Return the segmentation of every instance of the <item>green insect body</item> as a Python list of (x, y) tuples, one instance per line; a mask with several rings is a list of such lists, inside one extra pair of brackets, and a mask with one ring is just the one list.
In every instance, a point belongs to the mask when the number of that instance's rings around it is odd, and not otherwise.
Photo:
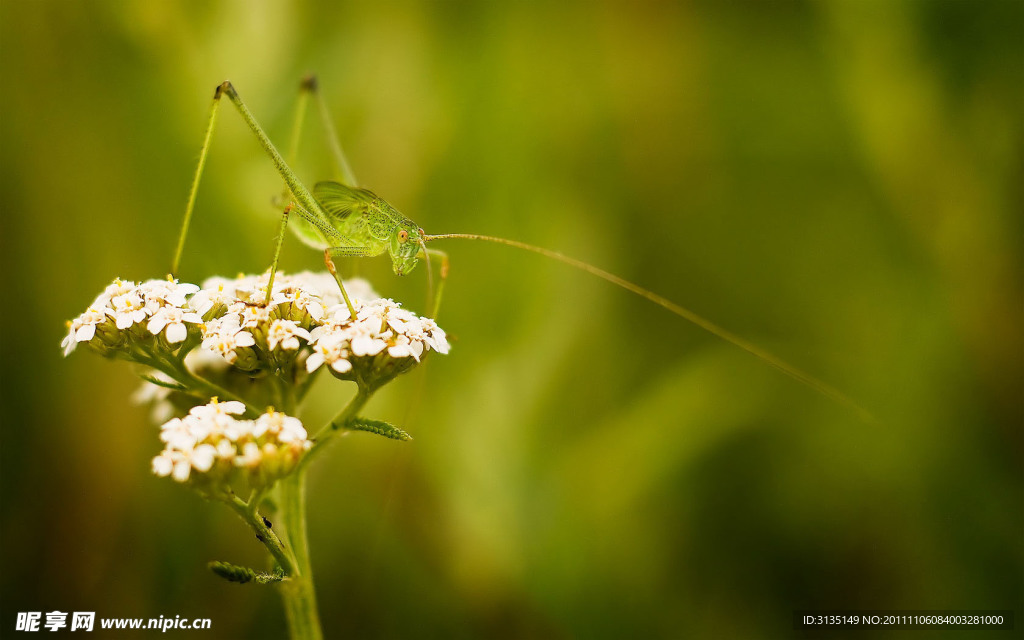
[[(335, 232), (325, 231), (322, 224), (313, 223), (312, 216), (302, 215), (291, 225), (294, 232), (305, 244), (320, 250), (327, 250), (336, 255), (345, 255), (344, 248), (359, 247), (366, 249), (358, 255), (375, 256), (388, 252), (395, 275), (405, 275), (416, 267), (424, 233), (415, 223), (373, 192), (366, 189), (350, 187), (338, 182), (329, 181), (317, 183), (311, 191), (323, 214), (323, 218)], [(343, 242), (346, 246), (338, 247), (338, 242)]]

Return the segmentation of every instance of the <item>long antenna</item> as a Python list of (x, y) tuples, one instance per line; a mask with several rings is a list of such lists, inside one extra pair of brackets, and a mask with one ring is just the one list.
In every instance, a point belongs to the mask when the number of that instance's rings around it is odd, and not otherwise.
[(806, 385), (832, 400), (854, 411), (864, 421), (870, 423), (876, 422), (873, 415), (839, 390), (791, 365), (761, 348), (689, 310), (661, 296), (627, 280), (589, 264), (548, 249), (513, 240), (497, 237), (475, 234), (455, 234), (424, 235), (425, 242), (440, 239), (467, 239), (480, 240), (513, 247), (542, 255), (577, 268), (625, 289), (650, 301), (681, 317), (714, 335), (740, 348), (798, 381)]

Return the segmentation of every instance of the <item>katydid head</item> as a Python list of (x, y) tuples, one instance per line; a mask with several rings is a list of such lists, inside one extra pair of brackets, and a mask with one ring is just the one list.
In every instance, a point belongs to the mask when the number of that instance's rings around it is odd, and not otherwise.
[(418, 255), (423, 245), (423, 230), (410, 225), (398, 225), (390, 237), (389, 250), (392, 261), (394, 273), (399, 276), (407, 274), (414, 269), (418, 262)]

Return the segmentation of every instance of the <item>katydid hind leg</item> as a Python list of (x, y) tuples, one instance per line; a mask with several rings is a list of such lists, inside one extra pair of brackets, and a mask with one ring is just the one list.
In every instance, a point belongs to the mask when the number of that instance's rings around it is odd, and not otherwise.
[(233, 104), (261, 146), (271, 159), (294, 198), (293, 209), (318, 230), (328, 245), (350, 242), (335, 229), (325, 217), (319, 204), (283, 158), (242, 100), (233, 86), (228, 80), (216, 87), (210, 114), (209, 121), (192, 185), (175, 256), (172, 265), (172, 275), (177, 275), (178, 269), (195, 203), (199, 185), (211, 142), (221, 99), (225, 97)]
[[(308, 79), (304, 79), (301, 85), (297, 97), (293, 115), (291, 131), (287, 152), (286, 159), (290, 165), (294, 165), (297, 161), (299, 148), (307, 110), (309, 92), (305, 86)], [(275, 204), (276, 207), (286, 202), (289, 196), (289, 190), (286, 184), (284, 190)]]
[[(271, 159), (295, 200), (295, 211), (300, 212), (322, 232), (334, 231), (328, 220), (324, 216), (321, 207), (307, 187), (301, 182), (277, 149), (229, 81), (224, 81), (217, 89), (215, 100), (225, 97), (232, 103), (258, 141), (260, 145)], [(329, 236), (325, 235), (330, 243)]]
[[(294, 165), (298, 159), (298, 153), (304, 128), (309, 99), (312, 94), (317, 103), (317, 109), (327, 135), (328, 144), (334, 161), (345, 182), (349, 186), (356, 186), (355, 179), (342, 148), (327, 109), (326, 103), (319, 92), (319, 83), (315, 74), (307, 74), (300, 82), (292, 123), (289, 145), (287, 149), (286, 159), (289, 164)], [(282, 202), (288, 198), (287, 186), (285, 192), (281, 197)]]
[(313, 95), (322, 124), (326, 133), (327, 142), (338, 171), (341, 175), (343, 184), (354, 188), (359, 185), (345, 154), (331, 116), (325, 99), (319, 89), (319, 82), (315, 75), (311, 74), (302, 80), (302, 91)]
[(208, 118), (208, 122), (196, 169), (191, 186), (190, 191), (175, 253), (173, 259), (170, 273), (173, 277), (177, 277), (186, 239), (195, 205), (201, 177), (204, 169), (216, 122), (217, 115), (220, 104), (220, 91), (218, 87), (211, 106)]

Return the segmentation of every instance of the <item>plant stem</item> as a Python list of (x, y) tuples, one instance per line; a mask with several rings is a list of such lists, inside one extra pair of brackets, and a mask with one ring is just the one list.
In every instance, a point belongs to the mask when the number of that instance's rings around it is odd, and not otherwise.
[(257, 505), (255, 501), (248, 503), (235, 496), (225, 499), (226, 503), (240, 515), (250, 526), (287, 575), (291, 575), (296, 572), (295, 561), (289, 555), (277, 535), (264, 523), (263, 519), (257, 511)]
[(203, 391), (209, 399), (215, 396), (221, 399), (239, 401), (246, 407), (246, 415), (251, 418), (259, 416), (262, 412), (243, 398), (213, 383), (190, 371), (182, 360), (160, 358), (154, 354), (135, 351), (132, 355), (131, 360), (144, 364), (167, 375), (179, 383), (196, 391)]
[(282, 582), (280, 588), (292, 640), (319, 640), (323, 637), (319, 617), (309, 553), (306, 521), (305, 474), (297, 469), (292, 475), (282, 480), (280, 484), (280, 501), (277, 518), (285, 532), (295, 564), (289, 580)]
[(246, 408), (246, 415), (251, 418), (259, 416), (262, 412), (243, 398), (207, 380), (201, 376), (190, 371), (182, 360), (172, 360), (168, 363), (177, 371), (179, 376), (185, 378), (185, 380), (178, 380), (201, 390), (202, 389), (212, 396), (216, 396), (223, 399), (238, 401), (243, 403)]
[(322, 428), (314, 437), (315, 443), (310, 451), (299, 461), (296, 472), (301, 472), (314, 456), (318, 454), (338, 431), (344, 429), (346, 424), (357, 415), (373, 394), (376, 389), (372, 389), (360, 384), (356, 395), (342, 411), (329, 423)]
[(290, 636), (293, 640), (318, 639), (322, 637), (308, 546), (305, 491), (306, 464), (318, 450), (322, 450), (323, 446), (338, 429), (338, 425), (344, 425), (359, 412), (375, 391), (360, 384), (357, 394), (334, 420), (317, 435), (316, 445), (305, 455), (291, 475), (280, 482), (278, 489), (279, 502), (277, 519), (281, 524), (290, 545), (290, 553), (294, 561), (294, 569), (290, 579), (281, 583), (280, 589), (289, 624)]
[(318, 368), (311, 373), (306, 374), (302, 381), (297, 383), (297, 384), (293, 391), (296, 403), (301, 403), (311, 388), (322, 368)]

